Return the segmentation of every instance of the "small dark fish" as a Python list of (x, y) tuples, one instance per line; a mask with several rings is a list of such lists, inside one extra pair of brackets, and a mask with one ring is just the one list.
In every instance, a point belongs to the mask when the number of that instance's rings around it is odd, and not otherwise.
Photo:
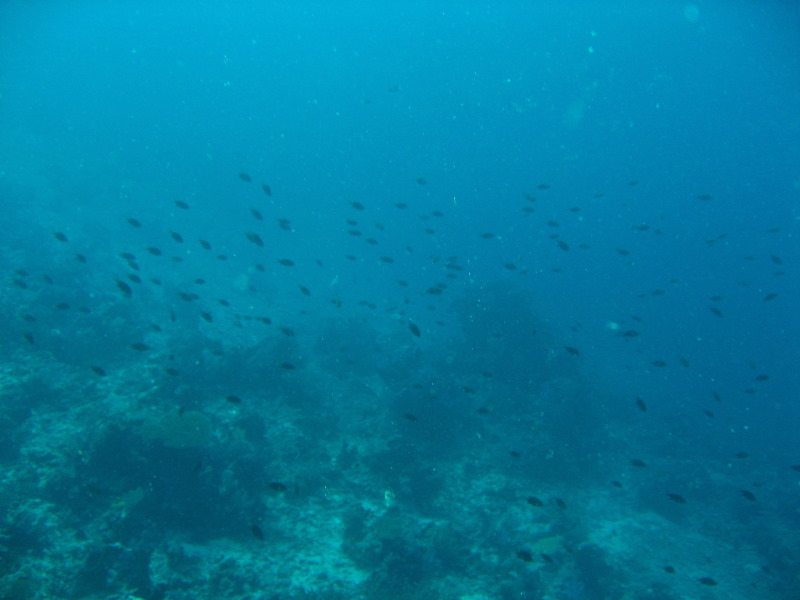
[(483, 233), (479, 236), (483, 239), (492, 239), (497, 237), (496, 235), (490, 232), (486, 232), (484, 233)]
[(283, 362), (279, 365), (282, 369), (287, 370), (295, 370), (296, 366), (292, 363), (288, 362)]
[(690, 364), (688, 360), (684, 357), (679, 357), (679, 363), (685, 368), (690, 368)]
[(286, 485), (280, 482), (274, 481), (276, 482), (269, 482), (268, 487), (273, 491), (282, 493), (287, 491), (287, 489), (288, 489)]
[(751, 492), (743, 489), (744, 490), (740, 490), (741, 495), (746, 499), (749, 501), (753, 502), (757, 501), (757, 499), (755, 495)]
[(547, 563), (553, 564), (554, 560), (550, 555), (545, 553), (541, 553), (540, 555), (543, 560)]
[(126, 283), (120, 280), (116, 280), (116, 285), (120, 290), (126, 297), (130, 297), (132, 294), (132, 288)]
[(634, 338), (639, 336), (641, 332), (634, 330), (627, 330), (621, 332), (617, 334), (619, 336), (617, 337), (630, 338)]
[(85, 484), (84, 488), (86, 492), (89, 496), (94, 497), (103, 495), (104, 490), (94, 485), (90, 484)]
[(661, 360), (657, 360), (651, 362), (652, 365), (659, 368), (663, 368), (667, 366), (666, 362)]
[(766, 295), (763, 299), (763, 301), (768, 302), (772, 301), (778, 297), (778, 294), (774, 293), (771, 293)]
[(199, 297), (197, 294), (184, 292), (179, 292), (179, 296), (183, 301), (190, 302), (197, 300)]
[(710, 311), (716, 316), (721, 318), (724, 317), (722, 311), (715, 307), (710, 307)]
[(300, 291), (306, 296), (311, 296), (311, 293), (309, 289), (305, 286), (301, 285), (302, 286), (299, 286)]
[(704, 585), (710, 586), (714, 586), (718, 585), (717, 581), (710, 577), (702, 577), (697, 580), (697, 581)]
[(183, 210), (187, 210), (190, 208), (188, 204), (185, 201), (177, 200), (173, 202), (177, 207), (183, 209)]
[(630, 253), (628, 250), (620, 248), (618, 248), (617, 247), (616, 252), (621, 255), (626, 256), (630, 255)]
[(664, 566), (663, 569), (666, 573), (670, 574), (674, 574), (675, 572), (675, 568), (671, 566), (667, 565), (668, 566)]
[(134, 350), (139, 352), (143, 352), (149, 350), (150, 348), (149, 346), (143, 343), (138, 342), (130, 345), (130, 347)]
[(783, 265), (784, 263), (783, 259), (776, 255), (771, 255), (771, 259), (774, 264), (779, 265)]
[(713, 197), (712, 195), (705, 193), (701, 194), (696, 197), (698, 200), (707, 201), (711, 200)]
[(266, 184), (262, 184), (262, 189), (267, 196), (272, 196), (272, 191), (270, 185)]
[(67, 303), (63, 302), (59, 302), (53, 307), (59, 310), (69, 310), (71, 306)]
[(259, 221), (263, 221), (263, 216), (260, 211), (254, 208), (251, 208), (250, 210), (253, 217)]
[(703, 411), (706, 416), (710, 418), (715, 418), (715, 413), (707, 409), (704, 409)]
[(172, 231), (171, 230), (170, 235), (174, 241), (178, 243), (182, 243), (184, 242), (183, 237), (179, 233)]
[(572, 355), (576, 355), (576, 356), (581, 354), (580, 350), (578, 348), (570, 346), (565, 346), (565, 350)]
[(77, 261), (83, 264), (85, 264), (87, 263), (87, 259), (85, 255), (81, 254), (76, 254), (75, 257)]
[(636, 400), (636, 404), (639, 409), (643, 412), (647, 412), (648, 408), (646, 404), (642, 398), (637, 396)]
[(413, 335), (417, 337), (421, 337), (421, 331), (419, 327), (414, 323), (413, 322), (409, 322), (408, 327), (410, 331)]
[(241, 404), (242, 401), (241, 398), (235, 395), (228, 395), (224, 397), (226, 401), (232, 404)]
[(526, 498), (526, 502), (532, 506), (537, 507), (542, 507), (544, 506), (544, 502), (540, 499), (536, 497), (532, 496)]
[(420, 185), (424, 185), (427, 184), (427, 179), (423, 177), (420, 177), (416, 178), (416, 182)]
[(556, 504), (560, 509), (565, 510), (567, 509), (567, 505), (565, 501), (562, 499), (558, 497), (557, 496), (554, 500)]
[(139, 228), (141, 227), (141, 222), (138, 220), (134, 218), (127, 218), (126, 220), (128, 224), (132, 226), (132, 227)]
[(29, 314), (25, 313), (21, 315), (23, 321), (31, 323), (36, 321), (36, 318)]
[(746, 452), (737, 452), (734, 456), (738, 459), (746, 459), (750, 457), (750, 454)]
[(170, 367), (166, 368), (165, 367), (165, 372), (169, 375), (175, 377), (179, 375), (180, 374), (178, 369)]
[(366, 208), (365, 207), (362, 203), (357, 201), (352, 201), (354, 202), (350, 202), (351, 207), (357, 210), (363, 210)]
[(630, 462), (631, 465), (638, 468), (644, 468), (648, 465), (645, 462), (639, 459), (631, 459)]
[(246, 232), (246, 236), (249, 241), (260, 247), (264, 247), (264, 243), (261, 237), (257, 233), (251, 232)]
[(511, 263), (506, 263), (503, 265), (506, 269), (511, 270), (516, 270), (517, 268), (517, 266), (515, 264)]
[(408, 205), (407, 204), (402, 202), (397, 202), (399, 203), (395, 203), (395, 207), (402, 210), (402, 209), (406, 209)]
[(15, 278), (11, 281), (15, 286), (21, 289), (27, 289), (28, 287), (27, 283), (22, 280)]
[(99, 366), (90, 366), (90, 368), (96, 375), (101, 376), (106, 376), (106, 370)]
[(67, 237), (64, 233), (60, 232), (54, 232), (53, 235), (55, 239), (61, 242), (68, 242), (68, 238)]
[(284, 266), (289, 267), (293, 266), (296, 264), (292, 260), (287, 258), (283, 258), (278, 260), (278, 263)]
[(551, 185), (546, 183), (541, 183), (537, 185), (537, 189), (543, 191), (547, 190), (551, 188)]
[(266, 540), (264, 534), (262, 530), (257, 524), (253, 524), (250, 528), (252, 534), (257, 540), (262, 541)]
[(26, 341), (28, 343), (32, 345), (35, 343), (35, 339), (31, 333), (25, 332), (27, 333), (23, 333), (23, 337)]
[(151, 255), (158, 256), (162, 256), (163, 252), (159, 249), (155, 247), (148, 247), (147, 250)]
[(200, 315), (202, 319), (209, 323), (213, 322), (213, 316), (206, 312), (200, 312)]
[(564, 251), (569, 251), (569, 245), (565, 242), (564, 241), (559, 239), (557, 242), (558, 246)]
[(619, 488), (623, 488), (623, 486), (621, 482), (615, 480), (610, 483), (615, 487)]
[(758, 382), (762, 382), (766, 381), (770, 379), (770, 376), (767, 374), (760, 374), (753, 379)]
[(790, 468), (795, 471), (800, 472), (800, 464), (794, 464), (796, 465), (792, 465)]
[(512, 450), (508, 452), (510, 453), (508, 454), (513, 458), (517, 458), (515, 459), (521, 458), (522, 454), (518, 451)]
[(389, 264), (394, 263), (394, 259), (392, 257), (386, 256), (382, 256), (381, 258), (380, 256), (380, 261)]
[(679, 504), (686, 504), (687, 502), (685, 498), (678, 494), (672, 493), (668, 493), (667, 496), (673, 501)]
[(207, 250), (211, 250), (212, 248), (211, 244), (208, 241), (200, 239), (199, 242), (201, 246), (202, 247)]
[(403, 416), (405, 419), (411, 422), (416, 422), (419, 420), (418, 419), (414, 414), (410, 413), (404, 413)]
[(294, 331), (290, 328), (286, 327), (280, 327), (280, 331), (285, 335), (289, 337), (293, 337), (295, 335)]
[(248, 183), (252, 181), (252, 179), (250, 175), (244, 172), (240, 172), (238, 175), (241, 180)]
[(526, 550), (519, 550), (516, 554), (518, 558), (525, 562), (532, 562), (533, 560), (533, 556), (530, 551)]

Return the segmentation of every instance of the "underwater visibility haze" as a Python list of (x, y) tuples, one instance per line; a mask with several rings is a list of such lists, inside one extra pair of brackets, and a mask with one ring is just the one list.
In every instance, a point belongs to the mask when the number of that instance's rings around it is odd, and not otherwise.
[(341, 2), (8, 1), (0, 9), (0, 600), (521, 600), (797, 600), (800, 596), (800, 278), (800, 7), (789, 1)]

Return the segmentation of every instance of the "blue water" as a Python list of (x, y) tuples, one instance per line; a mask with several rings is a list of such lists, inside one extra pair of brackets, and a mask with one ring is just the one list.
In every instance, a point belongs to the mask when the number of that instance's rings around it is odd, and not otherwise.
[(800, 595), (798, 391), (800, 162), (800, 10), (794, 2), (35, 2), (8, 1), (0, 4), (0, 308), (0, 598), (284, 599), (311, 598), (573, 599), (656, 598), (797, 599)]

